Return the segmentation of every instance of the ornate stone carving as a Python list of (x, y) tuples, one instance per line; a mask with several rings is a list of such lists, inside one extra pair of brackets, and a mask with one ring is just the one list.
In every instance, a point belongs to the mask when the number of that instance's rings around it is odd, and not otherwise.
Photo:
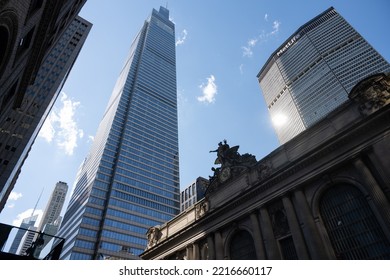
[(261, 162), (259, 162), (257, 169), (258, 173), (258, 177), (259, 181), (262, 181), (269, 177), (272, 173), (273, 169), (272, 170), (271, 164), (269, 160), (265, 160)]
[(221, 164), (221, 167), (213, 167), (210, 169), (214, 172), (213, 176), (209, 176), (209, 185), (206, 193), (212, 192), (217, 186), (237, 176), (257, 163), (255, 156), (247, 153), (242, 155), (239, 154), (238, 151), (239, 146), (230, 147), (225, 139), (224, 141), (219, 143), (217, 149), (209, 152), (217, 152), (217, 157), (214, 163), (217, 164)]
[(379, 73), (371, 76), (361, 81), (355, 86), (354, 86), (349, 95), (349, 98), (360, 104), (359, 108), (360, 112), (364, 115), (368, 115), (376, 111), (381, 108), (390, 103), (390, 74)]
[(148, 241), (147, 248), (148, 249), (152, 247), (157, 244), (160, 239), (162, 235), (161, 230), (160, 232), (160, 227), (156, 226), (148, 229), (147, 234)]
[(208, 212), (209, 208), (209, 204), (207, 200), (206, 199), (196, 205), (195, 211), (196, 215), (196, 219), (198, 219), (202, 217)]

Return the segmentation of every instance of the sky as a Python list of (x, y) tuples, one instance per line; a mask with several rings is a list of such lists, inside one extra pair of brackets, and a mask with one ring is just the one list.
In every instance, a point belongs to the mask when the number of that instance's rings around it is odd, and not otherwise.
[(259, 160), (270, 153), (279, 146), (256, 76), (271, 54), (301, 26), (328, 8), (332, 6), (389, 62), (390, 56), (388, 29), (390, 22), (390, 0), (340, 0), (336, 1), (318, 0), (273, 1), (259, 0), (224, 1), (220, 0), (174, 0), (166, 1), (144, 0), (116, 0), (112, 1), (88, 0), (79, 14), (94, 25), (58, 99), (39, 134), (26, 161), (13, 191), (0, 215), (0, 222), (19, 226), (22, 219), (30, 216), (36, 204), (36, 213), (42, 213), (57, 181), (68, 182), (69, 189), (63, 212), (67, 206), (78, 168), (88, 153), (119, 73), (127, 56), (132, 41), (154, 8), (158, 10), (161, 5), (168, 8), (176, 29), (176, 53), (179, 132), (180, 180), (181, 190), (188, 186), (199, 176), (207, 178), (213, 173), (215, 154), (208, 151), (216, 149), (220, 141), (226, 140), (230, 146), (239, 145), (239, 153), (251, 153)]

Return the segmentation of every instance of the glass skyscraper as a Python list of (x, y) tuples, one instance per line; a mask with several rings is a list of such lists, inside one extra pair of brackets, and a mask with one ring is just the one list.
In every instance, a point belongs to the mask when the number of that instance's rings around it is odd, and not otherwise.
[(178, 137), (175, 46), (175, 37), (174, 24), (169, 19), (169, 11), (161, 6), (158, 12), (155, 8), (133, 41), (127, 58), (121, 71), (89, 153), (78, 172), (73, 193), (58, 235), (66, 239), (61, 259), (137, 259), (139, 254), (143, 252), (147, 244), (146, 233), (149, 227), (159, 225), (169, 220), (179, 213), (180, 205)]
[(390, 71), (390, 65), (350, 24), (331, 7), (301, 27), (282, 44), (270, 57), (257, 76), (277, 135), (281, 144), (286, 142), (307, 128), (312, 126), (337, 107), (347, 101), (349, 92), (356, 83), (373, 74)]
[(9, 253), (14, 254), (16, 254), (19, 247), (19, 245), (20, 245), (24, 235), (29, 228), (33, 228), (37, 220), (38, 216), (39, 215), (34, 215), (32, 214), (31, 216), (22, 220), (22, 222), (19, 227), (21, 228), (17, 231), (17, 232), (11, 245), (9, 251)]

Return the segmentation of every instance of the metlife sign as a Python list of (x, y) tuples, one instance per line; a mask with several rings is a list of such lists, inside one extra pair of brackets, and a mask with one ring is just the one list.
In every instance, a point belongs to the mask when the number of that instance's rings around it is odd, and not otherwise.
[(300, 34), (298, 34), (294, 36), (293, 35), (292, 39), (291, 39), (277, 52), (277, 56), (280, 57), (286, 50), (297, 42), (300, 37)]

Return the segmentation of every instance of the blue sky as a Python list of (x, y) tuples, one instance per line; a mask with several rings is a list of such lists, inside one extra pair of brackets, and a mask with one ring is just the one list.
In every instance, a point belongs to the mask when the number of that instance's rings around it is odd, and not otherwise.
[[(120, 0), (110, 1), (88, 0), (79, 15), (93, 23), (93, 27), (58, 100), (34, 144), (13, 191), (4, 209), (0, 214), (0, 222), (19, 226), (21, 219), (30, 214), (42, 190), (43, 194), (37, 206), (38, 214), (44, 208), (56, 182), (61, 181), (67, 182), (71, 190), (79, 166), (88, 152), (111, 93), (132, 41), (153, 8), (168, 5), (171, 19), (176, 23), (176, 52), (179, 119), (180, 180), (182, 190), (199, 176), (208, 178), (214, 165), (215, 153), (208, 153), (217, 147), (218, 142), (226, 139), (230, 145), (240, 145), (239, 153), (252, 153), (259, 160), (279, 146), (256, 78), (257, 74), (272, 52), (303, 24), (331, 6), (335, 8), (386, 60), (390, 62), (390, 53), (388, 33), (390, 1), (384, 0), (361, 1), (355, 0), (324, 1), (316, 0), (275, 1), (255, 0), (230, 1), (214, 0), (174, 0), (166, 1), (144, 0)], [(63, 210), (64, 212), (70, 196), (70, 190)]]

